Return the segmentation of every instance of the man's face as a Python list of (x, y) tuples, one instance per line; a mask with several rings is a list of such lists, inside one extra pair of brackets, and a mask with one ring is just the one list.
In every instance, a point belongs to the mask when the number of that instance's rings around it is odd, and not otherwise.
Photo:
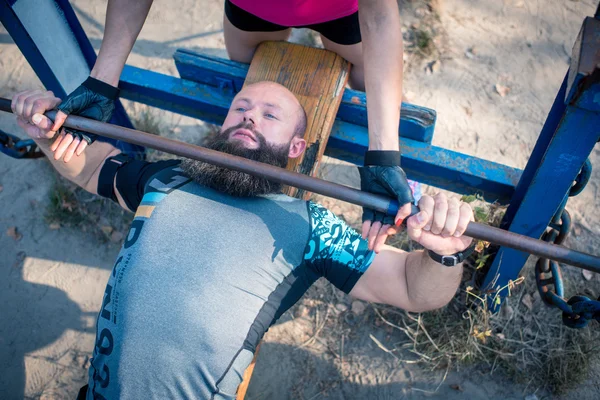
[[(207, 148), (265, 163), (279, 167), (286, 167), (289, 157), (297, 157), (303, 152), (305, 145), (304, 139), (295, 133), (303, 115), (301, 107), (293, 95), (282, 86), (268, 82), (262, 82), (246, 88), (236, 96), (221, 130), (206, 143)], [(259, 177), (198, 161), (186, 159), (182, 162), (181, 167), (187, 175), (199, 183), (235, 196), (247, 197), (277, 192), (281, 191), (281, 185)]]
[(230, 133), (229, 140), (237, 142), (249, 149), (256, 149), (260, 147), (260, 143), (256, 136), (255, 132), (259, 132), (263, 137), (266, 143), (278, 147), (290, 144), (289, 157), (293, 158), (298, 156), (304, 149), (303, 143), (298, 149), (298, 142), (303, 142), (302, 138), (295, 136), (296, 129), (303, 115), (299, 104), (295, 96), (281, 85), (271, 82), (261, 82), (244, 88), (234, 99), (222, 127), (223, 132), (233, 129)]

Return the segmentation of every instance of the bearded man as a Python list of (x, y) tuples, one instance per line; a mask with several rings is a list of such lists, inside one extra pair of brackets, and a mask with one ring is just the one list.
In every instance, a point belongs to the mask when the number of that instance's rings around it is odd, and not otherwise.
[[(408, 235), (425, 247), (425, 251), (406, 252), (385, 245), (374, 236), (363, 238), (327, 209), (315, 203), (282, 196), (278, 183), (193, 160), (149, 162), (132, 159), (107, 142), (98, 142), (66, 163), (53, 158), (50, 140), (60, 141), (65, 132), (51, 132), (53, 124), (43, 113), (61, 104), (51, 92), (29, 91), (13, 96), (12, 107), (23, 130), (35, 140), (61, 174), (89, 191), (112, 199), (136, 214), (108, 282), (97, 321), (97, 335), (89, 372), (89, 383), (81, 392), (83, 399), (232, 399), (261, 338), (271, 325), (302, 296), (320, 276), (357, 299), (392, 305), (410, 311), (419, 312), (442, 307), (454, 296), (461, 278), (462, 264), (472, 240), (462, 235), (473, 216), (470, 205), (441, 195), (421, 197), (419, 213), (407, 219)], [(296, 97), (283, 86), (270, 82), (261, 82), (245, 87), (234, 99), (220, 133), (210, 140), (207, 147), (285, 168), (288, 158), (298, 157), (305, 149), (306, 116)], [(446, 266), (449, 258), (455, 260), (454, 266)]]

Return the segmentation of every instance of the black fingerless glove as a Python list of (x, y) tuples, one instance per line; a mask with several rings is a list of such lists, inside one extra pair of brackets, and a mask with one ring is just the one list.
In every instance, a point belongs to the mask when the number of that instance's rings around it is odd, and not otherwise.
[[(400, 166), (400, 151), (367, 151), (365, 158), (365, 166), (359, 168), (361, 180), (361, 190), (372, 193), (383, 195), (397, 199), (400, 207), (406, 204), (415, 202), (406, 177), (406, 175)], [(388, 215), (372, 209), (367, 208), (363, 208), (363, 214), (362, 218), (363, 222), (369, 220), (375, 222), (379, 221), (384, 225), (388, 224), (393, 226), (395, 215)]]
[[(119, 93), (119, 89), (104, 82), (91, 77), (88, 77), (77, 89), (67, 96), (67, 97), (57, 108), (64, 113), (68, 115), (72, 114), (104, 122), (109, 121), (115, 108), (115, 102)], [(71, 134), (76, 138), (86, 141), (90, 145), (96, 140), (97, 135), (69, 128), (65, 128), (66, 132)]]

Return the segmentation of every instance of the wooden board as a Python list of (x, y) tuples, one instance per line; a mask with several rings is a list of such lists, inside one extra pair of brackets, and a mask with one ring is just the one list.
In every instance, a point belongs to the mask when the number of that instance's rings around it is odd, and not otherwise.
[[(274, 81), (286, 87), (295, 94), (307, 114), (307, 127), (304, 137), (308, 145), (304, 153), (296, 159), (291, 159), (286, 169), (312, 176), (316, 175), (323, 154), (346, 86), (351, 65), (335, 53), (325, 50), (307, 47), (286, 42), (263, 42), (258, 48), (251, 63), (244, 86), (262, 81)], [(256, 349), (254, 358), (246, 370), (237, 391), (236, 400), (243, 400), (247, 391), (258, 354), (260, 344)], [(307, 199), (311, 194), (301, 190), (287, 186), (283, 188), (284, 193), (294, 197)]]
[[(304, 108), (307, 115), (307, 129), (304, 137), (307, 142), (307, 147), (303, 155), (296, 159), (290, 159), (287, 169), (304, 174), (315, 176), (328, 140), (342, 97), (349, 76), (350, 64), (340, 56), (327, 50), (312, 48), (286, 42), (265, 42), (259, 45), (251, 63), (244, 86), (261, 81), (274, 81), (284, 86), (294, 93)], [(302, 190), (286, 186), (283, 190), (284, 194), (305, 199), (310, 195)]]

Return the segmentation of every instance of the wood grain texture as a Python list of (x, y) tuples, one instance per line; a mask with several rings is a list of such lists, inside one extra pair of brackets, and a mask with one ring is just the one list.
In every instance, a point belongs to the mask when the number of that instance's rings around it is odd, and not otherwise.
[[(307, 47), (286, 42), (263, 42), (258, 48), (251, 63), (244, 86), (262, 81), (274, 81), (284, 86), (295, 94), (307, 114), (307, 127), (304, 137), (307, 143), (306, 151), (298, 158), (290, 160), (286, 169), (315, 176), (337, 113), (348, 78), (350, 64), (335, 53), (325, 50)], [(243, 380), (238, 388), (236, 400), (244, 400), (255, 365), (260, 345), (256, 349), (254, 358), (244, 373)], [(307, 199), (311, 194), (293, 187), (285, 186), (282, 193), (295, 197)]]
[[(293, 171), (312, 176), (316, 174), (330, 134), (342, 97), (349, 76), (350, 64), (340, 56), (327, 50), (312, 48), (286, 42), (263, 42), (257, 49), (252, 61), (245, 81), (244, 86), (261, 81), (274, 81), (284, 86), (294, 93), (304, 108), (307, 115), (307, 129), (304, 137), (307, 142), (306, 151), (298, 158), (290, 160), (287, 169)], [(286, 186), (283, 190), (285, 194), (299, 198), (307, 199), (309, 195), (302, 190)]]

